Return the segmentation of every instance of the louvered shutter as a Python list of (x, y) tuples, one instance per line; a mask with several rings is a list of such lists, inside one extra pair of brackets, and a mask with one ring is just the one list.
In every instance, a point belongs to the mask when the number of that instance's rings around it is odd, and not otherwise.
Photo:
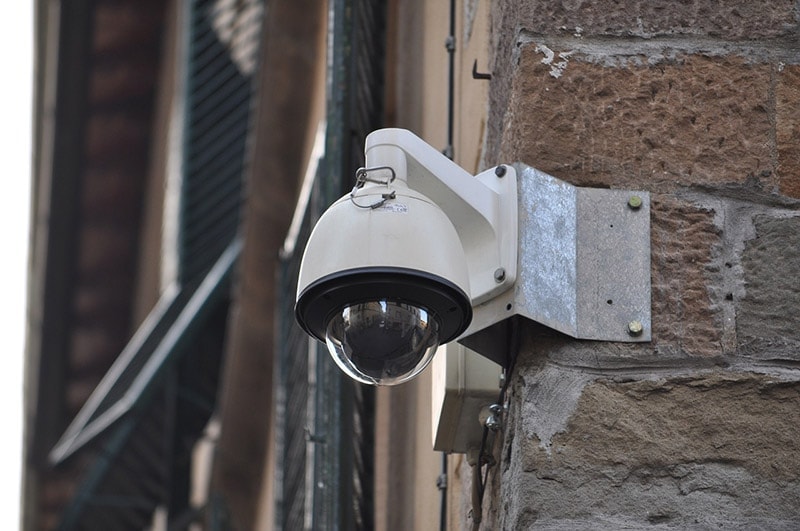
[(190, 19), (190, 38), (186, 95), (186, 124), (180, 231), (180, 279), (190, 281), (206, 270), (218, 257), (235, 236), (239, 225), (243, 176), (247, 152), (253, 89), (252, 75), (255, 67), (262, 10), (260, 0), (195, 0)]

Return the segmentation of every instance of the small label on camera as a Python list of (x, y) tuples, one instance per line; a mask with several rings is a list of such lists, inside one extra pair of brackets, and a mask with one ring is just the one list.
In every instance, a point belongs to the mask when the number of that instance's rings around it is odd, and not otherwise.
[(374, 209), (380, 211), (387, 211), (395, 213), (402, 213), (404, 214), (408, 212), (408, 207), (406, 204), (393, 202), (388, 202)]

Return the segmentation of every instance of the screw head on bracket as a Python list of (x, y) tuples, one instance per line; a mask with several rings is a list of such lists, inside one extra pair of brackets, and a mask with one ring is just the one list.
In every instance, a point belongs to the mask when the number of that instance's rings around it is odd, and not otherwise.
[(501, 178), (505, 175), (507, 171), (505, 166), (504, 165), (500, 165), (495, 168), (495, 172), (496, 176)]
[(628, 206), (632, 209), (636, 210), (640, 208), (642, 205), (642, 199), (638, 196), (634, 195), (629, 198), (628, 202)]
[(643, 330), (643, 326), (641, 322), (635, 320), (630, 322), (629, 321), (627, 328), (629, 335), (634, 336), (638, 336), (642, 334)]
[(504, 268), (499, 268), (495, 270), (494, 274), (494, 278), (496, 282), (500, 283), (504, 281), (506, 276), (506, 273)]

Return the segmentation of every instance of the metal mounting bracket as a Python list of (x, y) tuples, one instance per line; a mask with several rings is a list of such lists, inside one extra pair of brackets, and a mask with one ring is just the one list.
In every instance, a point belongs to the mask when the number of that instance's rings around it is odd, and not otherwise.
[(504, 334), (507, 318), (519, 315), (579, 339), (630, 342), (651, 341), (650, 216), (649, 192), (576, 187), (524, 164), (515, 164), (518, 177), (519, 232), (518, 277), (513, 289), (486, 303), (475, 307), (472, 325), (459, 339), (462, 344), (502, 364), (506, 362), (505, 342), (498, 339)]

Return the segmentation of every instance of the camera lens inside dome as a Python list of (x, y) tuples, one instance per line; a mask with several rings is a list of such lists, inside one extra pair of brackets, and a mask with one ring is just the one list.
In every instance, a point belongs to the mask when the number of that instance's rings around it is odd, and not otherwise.
[(423, 370), (431, 360), (439, 344), (439, 327), (436, 319), (425, 308), (388, 300), (377, 300), (346, 306), (331, 319), (326, 329), (326, 344), (336, 363), (350, 376), (361, 382), (374, 385), (394, 385), (411, 379)]

